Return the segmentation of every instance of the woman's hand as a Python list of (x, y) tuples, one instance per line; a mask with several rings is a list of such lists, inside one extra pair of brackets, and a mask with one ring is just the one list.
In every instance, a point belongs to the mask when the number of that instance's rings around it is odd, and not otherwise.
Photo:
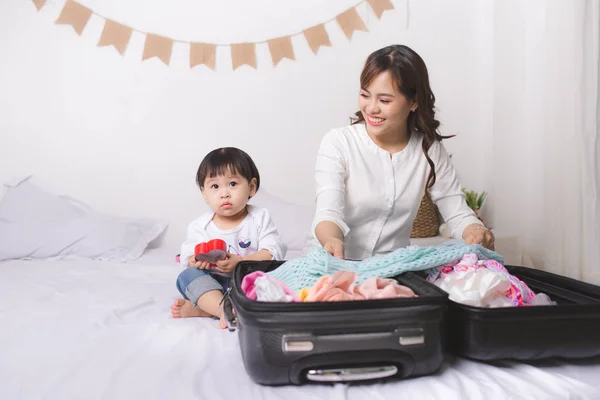
[(323, 243), (323, 247), (327, 252), (335, 257), (342, 259), (344, 258), (344, 245), (343, 241), (337, 238), (329, 238)]
[(470, 224), (464, 229), (463, 234), (463, 238), (466, 244), (479, 244), (486, 248), (490, 250), (495, 250), (495, 239), (493, 233), (489, 229), (484, 226), (480, 224)]
[(344, 258), (344, 248), (343, 235), (341, 229), (334, 222), (328, 221), (320, 221), (315, 228), (315, 233), (317, 238), (323, 247), (327, 252), (335, 257), (342, 259)]

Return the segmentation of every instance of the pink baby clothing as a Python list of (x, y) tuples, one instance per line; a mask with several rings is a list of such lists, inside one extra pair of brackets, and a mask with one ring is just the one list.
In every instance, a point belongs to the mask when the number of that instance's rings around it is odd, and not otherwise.
[(354, 287), (354, 283), (357, 277), (356, 272), (344, 271), (339, 271), (332, 275), (327, 275), (322, 277), (308, 290), (308, 294), (305, 301), (348, 301), (355, 300)]
[(454, 301), (474, 306), (485, 307), (497, 307), (522, 306), (546, 303), (534, 301), (536, 294), (520, 279), (510, 274), (502, 264), (494, 260), (479, 260), (476, 254), (471, 253), (463, 256), (460, 261), (439, 266), (430, 270), (427, 279), (449, 293), (449, 298)]
[(407, 297), (418, 297), (409, 287), (398, 284), (398, 282), (392, 279), (376, 278), (371, 278), (361, 284), (355, 285), (358, 275), (356, 272), (346, 271), (339, 271), (331, 275), (324, 276), (317, 281), (314, 286), (308, 289), (308, 293), (304, 301), (343, 301)]
[(396, 280), (374, 277), (356, 286), (355, 293), (359, 293), (366, 299), (379, 299), (401, 297), (418, 297), (413, 290), (406, 286), (400, 285)]
[(255, 271), (245, 276), (242, 281), (241, 288), (245, 295), (252, 300), (276, 302), (301, 302), (297, 295), (292, 292), (285, 284), (261, 271)]

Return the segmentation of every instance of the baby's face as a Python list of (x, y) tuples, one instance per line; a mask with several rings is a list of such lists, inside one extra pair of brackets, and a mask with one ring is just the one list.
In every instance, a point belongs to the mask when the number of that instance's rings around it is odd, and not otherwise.
[(217, 215), (225, 218), (234, 217), (244, 210), (250, 197), (256, 193), (254, 180), (250, 182), (242, 176), (236, 173), (229, 172), (225, 174), (206, 178), (202, 190), (203, 195), (206, 202)]

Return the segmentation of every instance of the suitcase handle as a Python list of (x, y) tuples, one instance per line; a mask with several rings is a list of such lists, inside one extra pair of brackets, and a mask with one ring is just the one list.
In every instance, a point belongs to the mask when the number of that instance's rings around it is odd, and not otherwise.
[(311, 381), (320, 382), (334, 382), (357, 381), (380, 379), (392, 376), (398, 374), (398, 367), (391, 365), (385, 366), (350, 368), (320, 369), (311, 369), (306, 374), (306, 378)]
[(337, 351), (344, 351), (354, 348), (366, 350), (375, 350), (383, 348), (396, 349), (415, 346), (420, 347), (425, 345), (425, 334), (423, 328), (399, 328), (393, 331), (383, 332), (339, 334), (323, 335), (303, 334), (299, 333), (295, 334), (284, 334), (282, 337), (282, 351), (286, 354), (297, 353), (319, 353)]

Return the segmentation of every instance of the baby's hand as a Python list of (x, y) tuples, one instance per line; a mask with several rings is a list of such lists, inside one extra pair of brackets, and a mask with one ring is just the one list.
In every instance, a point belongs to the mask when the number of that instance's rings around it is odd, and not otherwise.
[(235, 254), (229, 253), (227, 253), (227, 257), (226, 259), (217, 261), (217, 265), (216, 269), (221, 272), (223, 273), (230, 274), (238, 263), (243, 260), (241, 256)]
[(200, 261), (196, 260), (195, 256), (193, 255), (189, 257), (188, 262), (188, 267), (194, 267), (200, 269), (206, 269), (210, 268), (210, 263), (207, 261)]

